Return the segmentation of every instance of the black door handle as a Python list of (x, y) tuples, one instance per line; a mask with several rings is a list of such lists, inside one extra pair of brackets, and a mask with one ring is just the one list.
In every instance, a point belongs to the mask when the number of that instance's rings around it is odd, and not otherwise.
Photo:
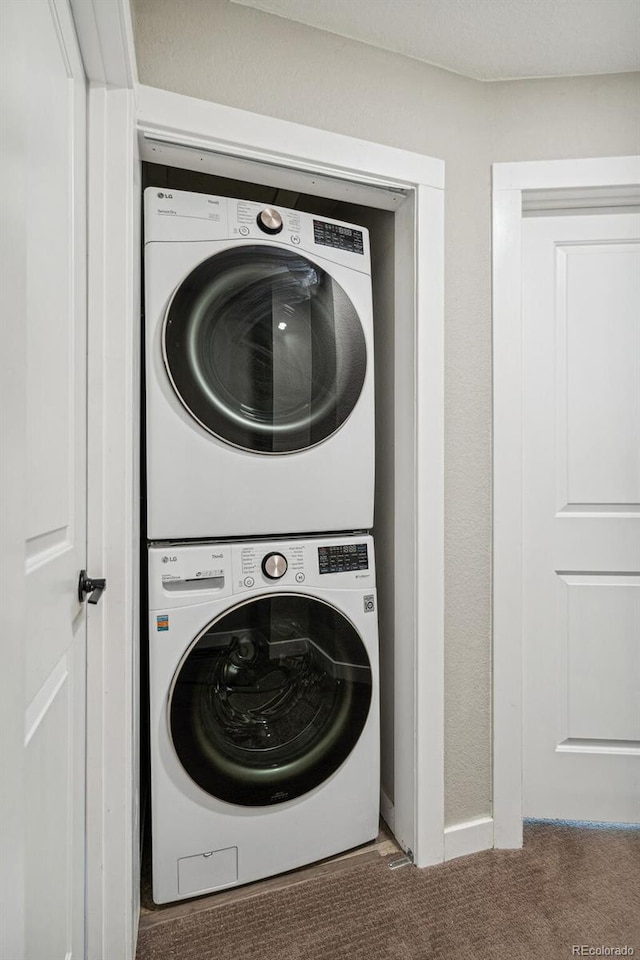
[(86, 574), (86, 570), (80, 570), (78, 585), (78, 600), (82, 603), (86, 599), (86, 594), (91, 593), (88, 599), (88, 603), (95, 605), (98, 603), (106, 587), (106, 580), (103, 578), (89, 578)]

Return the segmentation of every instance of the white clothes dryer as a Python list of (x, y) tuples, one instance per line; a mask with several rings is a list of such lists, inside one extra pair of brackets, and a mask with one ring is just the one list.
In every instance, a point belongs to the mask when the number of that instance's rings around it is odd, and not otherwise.
[(253, 881), (325, 858), (376, 838), (379, 821), (379, 743), (378, 642), (373, 542), (369, 536), (251, 542), (153, 545), (149, 548), (150, 713), (153, 897), (160, 904)]
[(369, 237), (364, 228), (277, 207), (207, 195), (150, 188), (145, 189), (145, 269), (147, 516), (149, 540), (272, 535), (367, 529), (373, 525), (374, 467), (374, 404), (373, 329)]

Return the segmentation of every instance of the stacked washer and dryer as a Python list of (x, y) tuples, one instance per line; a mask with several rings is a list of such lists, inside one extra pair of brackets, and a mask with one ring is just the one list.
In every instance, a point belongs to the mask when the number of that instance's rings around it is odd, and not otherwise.
[(158, 904), (246, 883), (321, 859), (374, 839), (378, 831), (379, 764), (378, 643), (373, 538), (374, 452), (373, 326), (368, 232), (364, 228), (295, 211), (239, 200), (148, 187), (145, 193), (145, 317), (147, 504), (153, 896)]

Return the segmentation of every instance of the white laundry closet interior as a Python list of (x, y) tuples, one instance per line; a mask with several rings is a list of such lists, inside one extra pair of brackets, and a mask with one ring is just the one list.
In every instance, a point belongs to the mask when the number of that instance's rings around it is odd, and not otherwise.
[[(394, 374), (395, 324), (394, 311), (394, 212), (329, 198), (162, 164), (142, 162), (142, 191), (149, 187), (170, 191), (183, 191), (256, 202), (302, 212), (362, 226), (369, 230), (373, 297), (375, 380), (375, 501), (373, 535), (375, 544), (379, 634), (380, 722), (381, 775), (380, 780), (381, 814), (393, 832), (394, 774), (394, 508)], [(149, 774), (148, 687), (148, 641), (143, 641), (141, 664), (142, 692), (142, 763), (141, 791), (143, 810), (147, 811), (150, 782)], [(147, 532), (143, 526), (141, 554), (143, 568), (141, 582), (146, 582)], [(149, 599), (145, 595), (140, 599), (143, 616), (142, 637), (147, 636), (146, 615)], [(143, 435), (142, 468), (144, 497), (145, 485), (145, 440)], [(148, 817), (143, 815), (142, 821), (148, 823)]]

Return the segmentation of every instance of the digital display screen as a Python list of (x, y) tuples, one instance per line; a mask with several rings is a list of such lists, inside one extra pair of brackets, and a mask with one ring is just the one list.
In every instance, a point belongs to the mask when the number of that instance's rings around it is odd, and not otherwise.
[(368, 570), (368, 551), (366, 542), (359, 544), (350, 544), (323, 546), (318, 548), (319, 570), (320, 574), (338, 573)]
[(354, 253), (364, 254), (363, 232), (355, 229), (314, 219), (314, 241), (319, 244)]

